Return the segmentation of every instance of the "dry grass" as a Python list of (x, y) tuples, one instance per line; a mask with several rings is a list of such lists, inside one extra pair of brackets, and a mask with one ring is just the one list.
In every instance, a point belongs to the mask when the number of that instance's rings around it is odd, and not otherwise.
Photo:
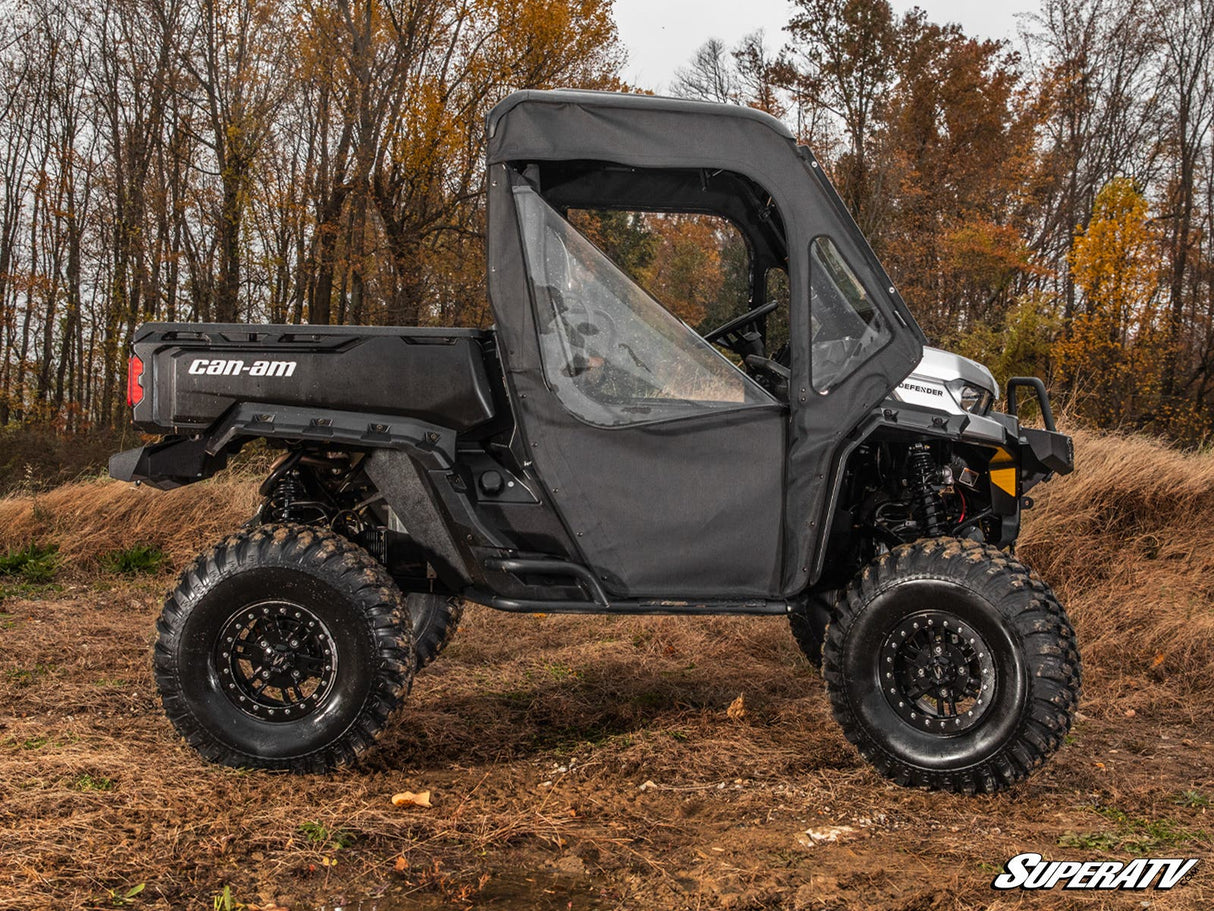
[(0, 551), (19, 549), (31, 543), (57, 548), (69, 577), (79, 578), (95, 568), (100, 555), (139, 544), (158, 548), (179, 568), (203, 547), (235, 530), (253, 514), (257, 504), (257, 481), (236, 475), (165, 492), (107, 480), (79, 481), (42, 493), (14, 495), (0, 500)]
[(1214, 477), (1214, 453), (1187, 454), (1146, 439), (1086, 434), (1076, 436), (1077, 470), (1070, 476), (1052, 481), (1033, 491), (1038, 503), (1026, 522), (1018, 553), (1053, 585), (1079, 629), (1085, 663), (1096, 671), (1087, 688), (1123, 692), (1125, 687), (1167, 682), (1170, 697), (1183, 701), (1195, 695), (1214, 696)]
[[(225, 886), (246, 907), (402, 909), (460, 908), (595, 909), (969, 909), (1138, 907), (1144, 895), (998, 896), (988, 885), (1001, 863), (1022, 850), (1065, 859), (1211, 855), (1214, 850), (1214, 689), (1211, 684), (1210, 520), (1214, 518), (1214, 458), (1179, 454), (1139, 440), (1082, 436), (1077, 473), (1040, 487), (1020, 553), (1057, 588), (1076, 621), (1085, 658), (1086, 696), (1072, 742), (1026, 784), (1000, 797), (964, 798), (899, 789), (876, 777), (837, 733), (818, 679), (796, 652), (784, 622), (759, 618), (535, 618), (471, 609), (445, 656), (420, 676), (397, 724), (361, 766), (329, 777), (250, 774), (206, 765), (180, 742), (159, 710), (148, 660), (165, 578), (119, 582), (100, 571), (100, 554), (143, 542), (165, 549), (176, 566), (248, 518), (256, 482), (234, 477), (164, 494), (98, 481), (0, 501), (1, 547), (53, 543), (73, 562), (58, 591), (0, 600), (0, 845), (0, 911), (211, 908)], [(1205, 865), (1182, 887), (1145, 896), (1159, 910), (1214, 907), (1214, 872)], [(434, 791), (432, 810), (394, 808), (388, 798), (405, 789)], [(806, 847), (797, 840), (807, 828), (849, 826), (839, 842)], [(118, 900), (139, 883), (146, 886), (126, 906)], [(741, 693), (745, 714), (727, 711)]]

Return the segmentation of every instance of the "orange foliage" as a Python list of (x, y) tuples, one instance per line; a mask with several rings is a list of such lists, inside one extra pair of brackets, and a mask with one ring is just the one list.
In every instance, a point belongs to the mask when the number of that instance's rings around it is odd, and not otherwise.
[(1166, 346), (1158, 307), (1160, 274), (1155, 253), (1159, 242), (1149, 221), (1147, 202), (1130, 180), (1119, 178), (1109, 182), (1097, 196), (1091, 221), (1086, 231), (1078, 232), (1070, 256), (1071, 273), (1083, 296), (1085, 310), (1074, 317), (1068, 334), (1056, 344), (1054, 351), (1061, 379), (1069, 383), (1083, 411), (1102, 426), (1116, 426), (1154, 406), (1160, 391)]
[(720, 251), (720, 240), (716, 235), (719, 220), (692, 215), (672, 215), (659, 218), (647, 220), (658, 241), (653, 260), (641, 275), (642, 282), (671, 312), (690, 325), (697, 325), (704, 319), (708, 307), (718, 299), (724, 280)]

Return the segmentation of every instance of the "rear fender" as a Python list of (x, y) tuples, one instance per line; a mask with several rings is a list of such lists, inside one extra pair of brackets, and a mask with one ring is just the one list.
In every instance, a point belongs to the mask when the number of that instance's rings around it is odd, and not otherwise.
[(243, 403), (234, 407), (205, 433), (191, 437), (179, 437), (118, 453), (109, 460), (110, 475), (118, 480), (140, 482), (159, 489), (170, 489), (205, 479), (225, 467), (228, 457), (251, 439), (261, 438), (293, 442), (330, 443), (334, 448), (381, 449), (405, 451), (428, 468), (449, 468), (454, 462), (456, 433), (450, 429), (399, 416)]

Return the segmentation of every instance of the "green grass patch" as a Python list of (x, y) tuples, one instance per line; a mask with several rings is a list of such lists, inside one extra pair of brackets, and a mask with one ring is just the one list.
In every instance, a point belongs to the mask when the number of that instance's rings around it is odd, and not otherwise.
[(146, 884), (143, 882), (128, 888), (107, 889), (107, 896), (110, 903), (115, 907), (124, 907), (133, 904), (137, 896), (144, 891)]
[[(60, 592), (64, 589), (57, 583), (37, 584), (21, 581), (11, 584), (0, 584), (0, 602), (10, 598), (18, 598), (30, 600), (36, 600), (45, 596), (49, 593)], [(2, 616), (10, 618), (0, 622), (0, 628), (7, 629), (14, 627), (18, 621), (10, 613)]]
[(44, 584), (53, 581), (59, 562), (56, 546), (45, 547), (32, 543), (21, 549), (7, 551), (4, 555), (0, 555), (0, 577), (18, 578), (29, 584)]
[(115, 784), (113, 780), (106, 777), (96, 776), (86, 773), (78, 776), (72, 780), (71, 785), (74, 790), (85, 792), (88, 791), (108, 791), (113, 790)]
[(160, 549), (153, 546), (140, 544), (121, 550), (110, 551), (101, 555), (99, 562), (105, 571), (112, 574), (125, 576), (152, 575), (159, 573), (167, 562), (167, 556)]
[(25, 750), (36, 751), (47, 747), (60, 748), (79, 739), (75, 734), (66, 733), (57, 739), (53, 739), (50, 735), (36, 735), (21, 741), (15, 737), (6, 738), (0, 745)]
[(546, 666), (546, 671), (552, 679), (559, 682), (563, 682), (575, 678), (579, 676), (578, 671), (568, 665), (560, 663), (554, 663)]
[(230, 886), (225, 885), (221, 891), (216, 893), (212, 897), (212, 903), (213, 911), (245, 911), (247, 905), (237, 899), (232, 891)]
[(1086, 807), (1114, 824), (1113, 830), (1084, 833), (1066, 833), (1058, 839), (1059, 846), (1089, 850), (1116, 851), (1130, 851), (1136, 854), (1146, 854), (1156, 849), (1177, 847), (1195, 839), (1208, 837), (1209, 833), (1202, 830), (1190, 830), (1173, 820), (1166, 818), (1155, 820), (1132, 816), (1113, 807)]
[(1212, 801), (1209, 796), (1201, 792), (1194, 790), (1188, 790), (1177, 794), (1172, 801), (1177, 805), (1189, 808), (1200, 809), (1206, 809), (1212, 807)]
[(322, 850), (329, 851), (341, 850), (352, 845), (357, 837), (346, 829), (332, 829), (317, 821), (303, 822), (299, 827), (299, 831), (309, 842)]
[(51, 673), (54, 669), (53, 664), (39, 663), (30, 668), (13, 668), (5, 671), (5, 680), (17, 687), (26, 687), (34, 685), (39, 679)]

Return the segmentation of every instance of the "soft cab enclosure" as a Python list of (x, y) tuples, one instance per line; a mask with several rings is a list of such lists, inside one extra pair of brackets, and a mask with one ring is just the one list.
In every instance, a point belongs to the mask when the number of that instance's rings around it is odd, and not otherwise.
[[(679, 100), (583, 92), (520, 92), (500, 104), (489, 116), (489, 286), (511, 398), (541, 478), (590, 563), (631, 595), (784, 597), (804, 589), (815, 566), (841, 438), (909, 372), (922, 356), (923, 335), (814, 158), (779, 121), (759, 111)], [(694, 413), (635, 411), (610, 427), (571, 410), (543, 350), (552, 279), (537, 220), (567, 207), (723, 214), (742, 230), (752, 252), (787, 270), (789, 286), (789, 398), (729, 402)], [(811, 312), (811, 288), (829, 285), (828, 259), (841, 258), (866, 307), (864, 325), (829, 340), (819, 330), (827, 311)], [(856, 347), (850, 360), (840, 366), (839, 348), (848, 343)], [(628, 355), (638, 347), (625, 337)]]

